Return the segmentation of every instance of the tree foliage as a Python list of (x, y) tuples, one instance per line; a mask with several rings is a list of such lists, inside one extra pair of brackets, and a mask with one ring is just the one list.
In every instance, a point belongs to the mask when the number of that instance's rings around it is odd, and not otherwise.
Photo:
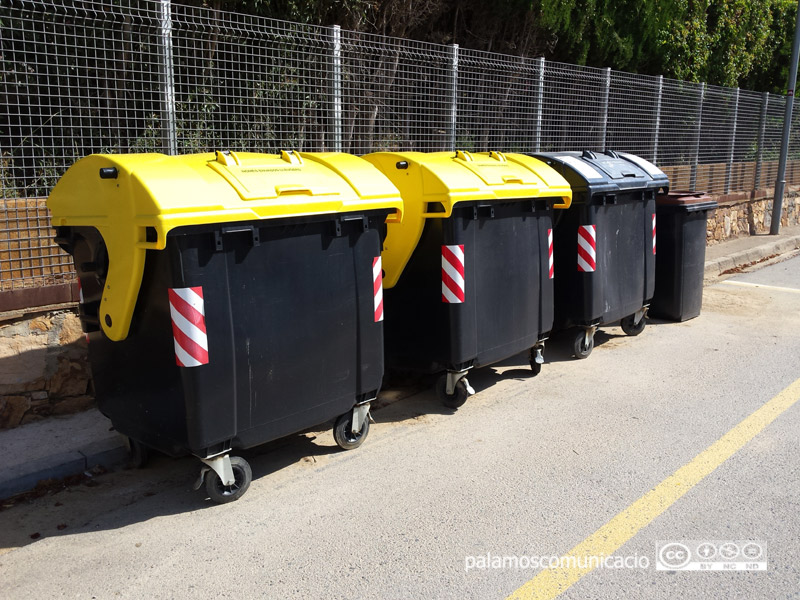
[(325, 25), (338, 24), (347, 29), (447, 44), (456, 43), (465, 47), (533, 57), (542, 55), (553, 60), (665, 76), (726, 86), (742, 86), (778, 92), (785, 87), (797, 0), (494, 0), (490, 2), (483, 0), (177, 0), (193, 4), (201, 3), (219, 10), (237, 10), (282, 19)]
[(664, 50), (664, 65), (670, 74), (678, 78), (730, 86), (736, 86), (750, 75), (769, 67), (772, 52), (768, 45), (773, 19), (774, 0), (674, 0), (670, 13), (674, 15), (662, 30), (662, 46)]

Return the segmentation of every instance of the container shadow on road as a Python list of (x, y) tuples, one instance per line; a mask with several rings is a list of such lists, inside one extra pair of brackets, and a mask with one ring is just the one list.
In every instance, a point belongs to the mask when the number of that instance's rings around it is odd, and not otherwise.
[[(448, 415), (458, 412), (443, 405), (434, 391), (436, 381), (441, 374), (417, 374), (406, 372), (388, 372), (384, 382), (383, 390), (375, 406), (374, 417), (377, 423), (398, 422), (416, 419), (424, 415), (439, 414)], [(485, 367), (470, 370), (468, 377), (470, 384), (477, 393), (490, 388), (500, 381), (509, 379), (524, 380), (535, 378), (529, 363), (529, 352), (525, 351), (502, 361)], [(544, 354), (545, 363), (540, 377), (546, 377), (547, 363), (566, 362), (581, 363), (573, 355), (572, 343), (577, 329), (556, 332), (547, 342)], [(606, 329), (598, 329), (595, 335), (595, 348), (599, 347), (609, 342), (629, 337), (610, 327)]]
[[(564, 362), (580, 364), (581, 360), (574, 357), (573, 350), (573, 341), (578, 329), (568, 329), (553, 333), (546, 343), (543, 355), (545, 361), (541, 374), (546, 376), (547, 364), (552, 363)], [(533, 376), (529, 361), (529, 353), (526, 351), (485, 368), (476, 370), (476, 375), (484, 371), (494, 372), (496, 378), (502, 379), (519, 378), (528, 378)], [(594, 349), (599, 348), (608, 343), (629, 337), (610, 325), (608, 328), (601, 328), (596, 331), (594, 338)], [(592, 361), (591, 354), (586, 360)]]
[[(534, 376), (530, 367), (528, 351), (524, 352), (484, 368), (476, 369), (470, 373), (469, 380), (476, 392), (489, 388), (500, 381), (513, 379), (520, 380), (547, 377), (548, 364), (564, 362), (573, 363), (576, 369), (592, 361), (592, 355), (583, 360), (575, 358), (573, 351), (573, 342), (578, 330), (573, 328), (554, 332), (546, 343), (544, 354), (545, 362), (539, 375)], [(619, 321), (597, 329), (594, 338), (594, 351), (604, 347), (609, 348), (628, 341), (633, 341), (633, 337), (626, 334), (619, 328)], [(682, 323), (647, 317), (647, 326), (676, 326)]]
[(398, 423), (406, 421), (416, 420), (423, 416), (436, 414), (445, 415), (454, 414), (455, 410), (444, 406), (437, 396), (435, 390), (435, 384), (440, 374), (389, 373), (385, 379), (384, 386), (372, 412), (373, 417), (376, 423)]
[[(405, 421), (432, 414), (454, 414), (456, 410), (445, 407), (437, 397), (434, 388), (437, 379), (441, 374), (426, 375), (403, 372), (389, 372), (384, 382), (384, 389), (376, 405), (375, 420), (380, 423)], [(500, 381), (509, 379), (524, 380), (540, 377), (546, 377), (548, 363), (567, 362), (576, 363), (576, 367), (582, 362), (573, 356), (573, 341), (578, 329), (569, 329), (556, 332), (547, 340), (544, 355), (545, 363), (539, 376), (533, 374), (529, 361), (529, 352), (527, 351), (486, 367), (472, 369), (468, 376), (469, 382), (477, 393), (490, 388)], [(616, 323), (597, 330), (595, 334), (595, 348), (627, 338), (618, 327), (613, 327)], [(388, 403), (381, 400), (385, 393), (389, 396)]]

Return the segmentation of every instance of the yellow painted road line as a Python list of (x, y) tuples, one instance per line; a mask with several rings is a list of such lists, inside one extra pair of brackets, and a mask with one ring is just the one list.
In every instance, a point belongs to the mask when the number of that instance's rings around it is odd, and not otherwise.
[[(576, 557), (572, 567), (545, 569), (509, 596), (507, 600), (542, 600), (556, 597), (593, 570), (585, 557), (612, 555), (622, 546), (746, 444), (784, 412), (800, 400), (800, 378), (746, 418), (713, 444), (620, 513), (568, 552), (565, 557)], [(582, 569), (579, 564), (587, 565)]]
[(800, 289), (790, 288), (760, 284), (742, 281), (726, 280), (719, 283), (730, 285), (734, 285), (739, 286), (760, 288), (785, 292), (800, 294)]

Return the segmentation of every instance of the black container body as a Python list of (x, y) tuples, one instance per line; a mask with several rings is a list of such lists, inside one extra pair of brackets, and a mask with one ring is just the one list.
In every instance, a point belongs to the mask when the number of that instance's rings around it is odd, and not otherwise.
[(656, 261), (656, 278), (655, 293), (648, 313), (653, 316), (676, 321), (685, 321), (699, 316), (702, 305), (703, 283), (705, 260), (708, 209), (687, 211), (681, 207), (657, 206), (658, 237), (658, 251)]
[[(548, 200), (485, 203), (475, 202), (457, 204), (449, 219), (427, 219), (421, 239), (395, 288), (385, 290), (387, 363), (394, 367), (431, 372), (489, 365), (531, 348), (548, 336), (553, 324), (553, 286), (549, 274), (549, 256), (548, 235), (552, 229), (552, 212)], [(464, 259), (464, 303), (445, 302), (443, 297), (442, 246), (463, 245)]]
[[(542, 153), (533, 155), (555, 168), (569, 183), (573, 191), (572, 205), (568, 210), (558, 212), (555, 225), (555, 326), (559, 328), (608, 324), (635, 313), (648, 304), (653, 296), (655, 284), (654, 222), (656, 192), (668, 189), (668, 178), (655, 167), (630, 155), (614, 152), (598, 153), (585, 151), (581, 152)], [(578, 229), (591, 227), (595, 238), (594, 270), (586, 270), (586, 263), (579, 267)]]
[[(585, 192), (573, 195), (573, 207), (559, 214), (555, 229), (555, 323), (560, 328), (611, 323), (634, 313), (650, 302), (655, 288), (655, 257), (652, 244), (652, 219), (655, 208), (654, 191), (641, 190), (607, 195), (588, 196)], [(578, 231), (580, 226), (594, 226), (595, 238), (595, 271), (580, 271), (578, 267)]]
[[(191, 453), (203, 457), (234, 448), (245, 448), (264, 443), (326, 421), (351, 409), (357, 402), (377, 396), (383, 374), (383, 324), (375, 320), (372, 261), (380, 255), (387, 211), (176, 229), (172, 230), (163, 251), (148, 251), (142, 283), (129, 335), (121, 342), (110, 341), (95, 324), (103, 275), (81, 268), (81, 256), (101, 256), (103, 243), (95, 229), (81, 228), (70, 232), (84, 296), (84, 326), (91, 331), (89, 349), (98, 405), (118, 431), (171, 455)], [(192, 367), (177, 367), (169, 289), (202, 288), (209, 363)]]

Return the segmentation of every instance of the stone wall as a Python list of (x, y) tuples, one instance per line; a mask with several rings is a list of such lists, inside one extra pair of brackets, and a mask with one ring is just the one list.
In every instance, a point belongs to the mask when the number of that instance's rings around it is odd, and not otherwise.
[[(709, 245), (728, 239), (769, 232), (772, 212), (774, 190), (768, 189), (713, 197), (719, 202), (719, 208), (709, 216), (707, 228), (707, 241)], [(786, 190), (781, 219), (782, 227), (800, 224), (800, 186), (789, 186)]]
[(70, 414), (84, 410), (94, 405), (93, 392), (87, 354), (87, 345), (76, 310), (59, 310), (40, 314), (21, 317), (16, 320), (0, 322), (0, 429), (12, 428), (53, 415)]

